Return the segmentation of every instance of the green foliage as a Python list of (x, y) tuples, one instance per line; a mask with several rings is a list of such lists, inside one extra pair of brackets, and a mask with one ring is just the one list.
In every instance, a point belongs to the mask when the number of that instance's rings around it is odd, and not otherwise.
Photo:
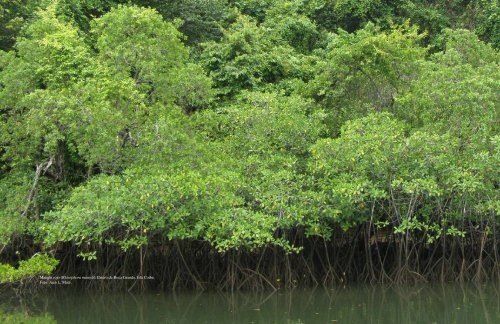
[[(203, 52), (201, 56), (201, 62), (212, 78), (219, 91), (219, 96), (223, 99), (230, 99), (237, 95), (241, 90), (263, 90), (267, 88), (276, 88), (290, 90), (286, 83), (291, 80), (306, 80), (312, 77), (311, 61), (315, 59), (298, 52), (293, 46), (300, 50), (305, 51), (309, 50), (314, 36), (313, 30), (306, 31), (301, 35), (296, 33), (296, 31), (278, 16), (274, 18), (281, 23), (281, 28), (276, 30), (267, 28), (265, 24), (259, 25), (248, 17), (241, 15), (228, 29), (224, 30), (224, 35), (220, 42), (209, 42), (203, 45)], [(315, 28), (310, 22), (306, 21), (310, 28)]]
[(93, 28), (93, 32), (96, 36), (96, 46), (99, 52), (99, 60), (106, 63), (111, 69), (116, 78), (121, 79), (132, 77), (141, 93), (157, 96), (164, 100), (171, 97), (169, 89), (170, 75), (175, 70), (179, 68), (186, 59), (188, 53), (180, 41), (181, 34), (177, 31), (174, 25), (164, 21), (158, 13), (152, 9), (144, 9), (137, 7), (121, 6), (113, 9), (101, 18), (96, 19)]
[(199, 65), (191, 63), (176, 71), (176, 73), (170, 77), (169, 86), (175, 101), (173, 101), (187, 113), (206, 108), (211, 104), (215, 96), (215, 91), (212, 87), (212, 80), (206, 76), (204, 71)]
[(237, 193), (244, 199), (245, 205), (268, 219), (262, 224), (275, 225), (267, 230), (270, 234), (279, 228), (284, 229), (310, 225), (303, 217), (304, 211), (298, 198), (305, 183), (303, 174), (309, 146), (317, 140), (324, 130), (322, 123), (323, 115), (322, 111), (317, 109), (309, 102), (298, 96), (287, 96), (265, 93), (255, 93), (247, 92), (238, 98), (237, 104), (213, 111), (206, 111), (197, 116), (201, 130), (207, 137), (220, 143), (222, 148), (238, 162), (237, 168), (243, 176)]
[(197, 238), (202, 236), (204, 220), (208, 223), (208, 217), (224, 208), (226, 204), (238, 203), (225, 188), (227, 180), (215, 175), (205, 177), (199, 172), (186, 170), (176, 174), (168, 170), (151, 170), (145, 171), (132, 170), (121, 176), (103, 176), (95, 178), (84, 186), (74, 191), (71, 197), (61, 210), (46, 214), (45, 221), (41, 228), (46, 244), (51, 245), (59, 241), (74, 241), (78, 245), (87, 242), (112, 242), (120, 245), (124, 250), (147, 243), (147, 236), (158, 234), (173, 239)]
[(388, 32), (384, 32), (372, 24), (352, 34), (342, 31), (332, 36), (326, 51), (324, 60), (316, 66), (316, 77), (308, 86), (307, 92), (323, 106), (331, 116), (330, 120), (332, 132), (336, 132), (346, 120), (360, 117), (370, 112), (377, 111), (391, 111), (395, 96), (405, 90), (409, 82), (418, 71), (419, 61), (423, 59), (426, 51), (418, 44), (424, 35), (418, 33), (417, 29), (406, 24), (401, 26), (395, 26)]
[(204, 75), (203, 71), (195, 64), (186, 65), (188, 50), (181, 42), (182, 35), (173, 24), (165, 21), (155, 10), (136, 7), (119, 6), (100, 18), (96, 19), (92, 31), (96, 38), (96, 46), (99, 52), (97, 59), (106, 64), (110, 69), (115, 79), (120, 80), (132, 78), (138, 90), (145, 95), (147, 100), (159, 101), (166, 104), (171, 103), (172, 99), (187, 110), (193, 110), (207, 104), (211, 96), (211, 83)]
[(0, 179), (0, 217), (3, 225), (0, 229), (0, 245), (6, 245), (10, 240), (12, 235), (22, 233), (24, 229), (24, 223), (19, 216), (26, 207), (26, 193), (28, 192), (30, 184), (30, 180), (27, 172), (12, 172)]
[(246, 15), (253, 17), (259, 22), (261, 22), (265, 19), (267, 11), (272, 5), (274, 1), (268, 0), (233, 0), (235, 7), (239, 9), (239, 11)]
[[(140, 148), (149, 146), (158, 136), (159, 129), (170, 124), (158, 125), (168, 117), (174, 117), (177, 104), (187, 112), (208, 106), (212, 96), (210, 81), (196, 64), (187, 64), (187, 50), (179, 39), (180, 35), (171, 24), (165, 23), (156, 12), (135, 7), (118, 7), (96, 21), (93, 33), (96, 37), (96, 53), (87, 45), (78, 28), (58, 16), (55, 4), (38, 13), (38, 18), (28, 25), (16, 45), (16, 52), (1, 53), (0, 92), (2, 117), (0, 121), (2, 156), (6, 170), (12, 169), (11, 175), (0, 180), (1, 188), (20, 188), (5, 195), (5, 208), (1, 209), (2, 219), (9, 220), (3, 242), (13, 230), (15, 221), (23, 216), (37, 218), (46, 211), (52, 209), (72, 187), (98, 172), (117, 173), (144, 153)], [(107, 27), (111, 21), (117, 28)], [(39, 170), (33, 174), (32, 168)], [(187, 77), (194, 73), (196, 77)]]
[[(118, 6), (102, 17), (95, 20), (94, 32), (97, 36), (97, 47), (105, 58), (113, 62), (116, 66), (117, 71), (122, 72), (135, 67), (138, 69), (145, 68), (150, 68), (147, 64), (149, 59), (157, 62), (162, 54), (172, 62), (165, 63), (171, 65), (177, 63), (172, 61), (178, 60), (184, 55), (182, 46), (179, 42), (180, 33), (176, 31), (174, 26), (170, 23), (163, 21), (162, 17), (153, 9), (148, 9), (132, 6)], [(112, 51), (115, 46), (119, 47)]]
[[(498, 220), (499, 139), (498, 132), (498, 1), (457, 1), (245, 0), (133, 1), (49, 0), (31, 1), (13, 0), (0, 2), (0, 222), (0, 244), (5, 247), (15, 236), (28, 235), (47, 248), (66, 241), (78, 246), (80, 257), (87, 261), (100, 259), (100, 244), (113, 244), (128, 252), (158, 239), (207, 241), (221, 252), (240, 248), (254, 250), (275, 244), (289, 252), (302, 248), (291, 244), (290, 233), (299, 232), (328, 239), (337, 228), (347, 229), (366, 224), (390, 228), (398, 235), (421, 231), (429, 244), (443, 237), (464, 237), (473, 225), (495, 230), (493, 222)], [(1, 270), (10, 281), (49, 271), (57, 264), (37, 257), (15, 268), (3, 264)]]
[[(452, 57), (458, 53), (459, 59), (456, 63), (469, 64), (474, 67), (476, 67), (493, 64), (499, 64), (499, 56), (498, 51), (494, 50), (490, 45), (479, 40), (475, 34), (465, 29), (447, 29), (443, 31), (442, 37), (445, 43), (444, 58), (441, 58), (444, 64), (447, 56)], [(435, 57), (441, 57), (441, 54), (436, 54)]]
[(301, 12), (301, 8), (300, 3), (293, 1), (284, 1), (274, 4), (267, 12), (266, 18), (263, 25), (272, 35), (271, 37), (276, 39), (277, 42), (284, 42), (286, 43), (301, 53), (309, 53), (315, 48), (320, 39), (320, 34), (314, 22)]
[(500, 21), (499, 23), (500, 8), (498, 0), (486, 1), (488, 0), (472, 1), (467, 8), (473, 13), (468, 20), (468, 24), (474, 26), (476, 32), (482, 39), (490, 42), (494, 47), (498, 49), (500, 45)]
[(39, 1), (17, 0), (4, 0), (0, 2), (0, 50), (5, 50), (10, 49), (15, 42), (15, 38), (27, 18), (31, 16), (32, 12), (36, 8)]
[(186, 42), (191, 45), (196, 45), (201, 42), (218, 39), (222, 36), (222, 29), (235, 19), (236, 10), (228, 5), (229, 0), (137, 0), (133, 2), (139, 5), (155, 8), (165, 19), (180, 19), (180, 24), (179, 29), (186, 37)]
[(207, 111), (198, 117), (202, 123), (206, 125), (205, 131), (211, 137), (224, 142), (224, 147), (229, 147), (239, 154), (248, 155), (280, 152), (301, 155), (306, 153), (310, 144), (319, 136), (322, 130), (321, 120), (322, 112), (312, 106), (312, 103), (298, 96), (286, 96), (270, 93), (244, 92), (235, 104), (215, 111)]
[(318, 24), (330, 30), (334, 30), (338, 28), (342, 28), (351, 32), (359, 28), (364, 23), (372, 19), (378, 18), (382, 16), (391, 4), (384, 6), (384, 2), (379, 0), (363, 0), (359, 1), (353, 0), (311, 0), (307, 2), (309, 7), (312, 12), (314, 17)]
[(57, 323), (57, 322), (53, 315), (48, 313), (45, 313), (37, 315), (26, 314), (24, 311), (15, 312), (9, 311), (5, 311), (0, 310), (0, 318), (3, 323), (10, 324), (27, 323), (27, 322), (35, 324), (53, 324)]
[(0, 283), (13, 283), (31, 279), (35, 278), (37, 276), (44, 275), (48, 276), (53, 272), (59, 263), (57, 260), (45, 254), (37, 254), (27, 260), (23, 260), (19, 262), (19, 266), (15, 268), (8, 264), (0, 264)]
[(472, 33), (462, 30), (453, 31), (449, 30), (445, 32), (446, 40), (446, 51), (432, 55), (432, 61), (425, 64), (421, 74), (411, 82), (410, 90), (398, 99), (396, 107), (398, 114), (411, 121), (415, 125), (421, 125), (433, 132), (450, 132), (460, 139), (465, 150), (471, 147), (475, 150), (480, 150), (489, 146), (490, 138), (498, 133), (498, 105), (500, 89), (498, 83), (499, 76), (498, 67), (499, 57), (497, 52), (488, 45), (483, 43)]
[[(335, 206), (343, 211), (334, 218), (345, 228), (368, 221), (389, 221), (395, 226), (396, 231), (419, 230), (433, 226), (437, 214), (444, 221), (456, 222), (458, 228), (465, 218), (488, 217), (495, 212), (494, 204), (497, 195), (495, 187), (496, 172), (490, 173), (493, 169), (497, 158), (487, 151), (463, 152), (459, 139), (448, 133), (441, 135), (417, 131), (409, 134), (406, 126), (387, 113), (377, 113), (346, 123), (339, 138), (322, 140), (312, 148), (313, 158), (310, 168), (318, 179), (318, 189), (323, 195), (321, 207)], [(438, 206), (441, 206), (448, 201), (447, 213), (443, 215)]]
[(279, 63), (276, 57), (278, 53), (273, 54), (268, 52), (271, 48), (271, 43), (266, 39), (264, 31), (248, 18), (244, 16), (240, 16), (235, 23), (231, 25), (229, 29), (225, 31), (221, 43), (210, 42), (205, 45), (202, 56), (202, 61), (206, 69), (210, 71), (210, 75), (215, 82), (216, 87), (226, 96), (234, 96), (239, 90), (246, 89), (252, 89), (258, 87), (261, 83), (261, 79), (277, 80), (282, 74)]

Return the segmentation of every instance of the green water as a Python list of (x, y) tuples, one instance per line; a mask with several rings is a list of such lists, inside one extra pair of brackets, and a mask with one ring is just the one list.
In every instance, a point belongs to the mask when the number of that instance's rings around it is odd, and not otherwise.
[(429, 285), (416, 287), (348, 286), (344, 288), (328, 289), (321, 288), (261, 293), (157, 293), (153, 292), (140, 294), (118, 293), (105, 293), (76, 291), (72, 288), (21, 298), (17, 297), (2, 297), (0, 311), (0, 323), (182, 323), (392, 323), (500, 323), (500, 284), (490, 284), (481, 286), (465, 285)]

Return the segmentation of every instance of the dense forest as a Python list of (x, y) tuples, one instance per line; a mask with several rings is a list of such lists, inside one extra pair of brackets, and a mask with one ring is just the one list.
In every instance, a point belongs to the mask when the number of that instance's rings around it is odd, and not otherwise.
[[(500, 69), (500, 8), (497, 0), (129, 0), (1, 0), (0, 7), (0, 262), (0, 282), (6, 287), (38, 282), (38, 275), (147, 275), (156, 279), (137, 283), (136, 287), (248, 289), (276, 288), (355, 281), (398, 282), (500, 279), (499, 222), (500, 139), (499, 130)], [(129, 285), (131, 281), (88, 281), (89, 286)]]

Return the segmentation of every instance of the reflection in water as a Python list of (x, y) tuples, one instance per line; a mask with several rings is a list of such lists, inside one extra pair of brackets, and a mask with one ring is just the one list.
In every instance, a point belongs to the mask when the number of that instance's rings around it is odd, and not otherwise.
[(480, 286), (464, 286), (456, 285), (408, 287), (375, 287), (359, 286), (331, 289), (299, 289), (268, 294), (264, 293), (238, 293), (232, 294), (210, 293), (147, 293), (141, 294), (84, 292), (66, 288), (62, 291), (46, 292), (40, 295), (22, 299), (15, 297), (1, 299), (0, 323), (430, 323), (500, 323), (500, 287), (497, 283)]

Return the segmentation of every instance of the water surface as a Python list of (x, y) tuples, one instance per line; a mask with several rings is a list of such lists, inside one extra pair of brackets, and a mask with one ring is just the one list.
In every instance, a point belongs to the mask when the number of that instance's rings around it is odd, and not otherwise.
[(165, 293), (151, 292), (139, 294), (121, 293), (107, 293), (80, 291), (70, 287), (56, 291), (50, 291), (26, 298), (12, 297), (2, 297), (0, 309), (0, 322), (5, 323), (184, 323), (382, 323), (500, 323), (500, 284), (477, 285), (452, 285), (429, 285), (413, 287), (349, 286), (332, 289), (318, 288), (260, 293), (240, 292), (232, 294), (228, 293)]

